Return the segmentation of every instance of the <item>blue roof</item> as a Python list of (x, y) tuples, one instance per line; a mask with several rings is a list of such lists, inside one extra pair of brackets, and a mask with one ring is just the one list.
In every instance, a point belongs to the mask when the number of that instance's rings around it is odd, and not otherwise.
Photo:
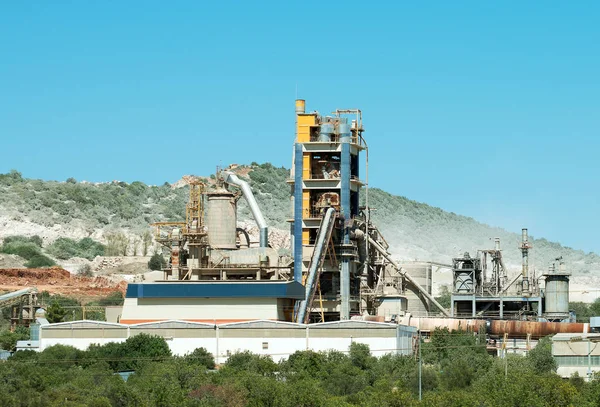
[(221, 281), (209, 282), (175, 281), (171, 282), (131, 283), (127, 287), (126, 298), (243, 298), (247, 297), (262, 298), (277, 298), (300, 299), (304, 298), (305, 290), (303, 285), (294, 281), (275, 281), (229, 282)]

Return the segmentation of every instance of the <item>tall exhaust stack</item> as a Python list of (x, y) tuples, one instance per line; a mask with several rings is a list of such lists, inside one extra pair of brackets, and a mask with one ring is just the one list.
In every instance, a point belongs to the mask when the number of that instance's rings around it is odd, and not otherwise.
[(530, 294), (530, 287), (528, 273), (528, 252), (531, 247), (528, 241), (528, 231), (525, 227), (522, 230), (522, 242), (521, 246), (522, 256), (522, 293), (525, 295)]

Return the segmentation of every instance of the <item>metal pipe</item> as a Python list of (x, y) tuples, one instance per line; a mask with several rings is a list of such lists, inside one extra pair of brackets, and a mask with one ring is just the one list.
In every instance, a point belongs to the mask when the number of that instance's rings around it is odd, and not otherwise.
[(436, 328), (447, 328), (451, 331), (456, 330), (471, 331), (480, 333), (483, 332), (496, 336), (501, 336), (505, 334), (511, 337), (525, 337), (530, 334), (532, 338), (540, 338), (549, 335), (559, 333), (589, 333), (589, 324), (579, 323), (542, 322), (532, 321), (506, 320), (465, 319), (453, 318), (421, 318), (409, 317), (401, 320), (401, 324), (417, 327), (421, 330), (431, 332)]
[(315, 280), (325, 252), (325, 249), (329, 241), (336, 212), (334, 208), (328, 208), (324, 217), (321, 223), (310, 264), (308, 271), (305, 287), (305, 299), (301, 302), (298, 313), (297, 322), (302, 323), (307, 323), (308, 317), (307, 311), (312, 301), (316, 287)]
[(449, 312), (440, 304), (436, 301), (434, 297), (429, 294), (414, 278), (407, 273), (402, 271), (402, 268), (392, 259), (390, 255), (381, 245), (370, 237), (368, 239), (371, 244), (376, 250), (380, 252), (385, 259), (388, 260), (397, 271), (412, 284), (432, 303), (447, 317), (451, 316)]
[(17, 297), (27, 294), (31, 292), (37, 292), (37, 288), (27, 288), (1, 295), (0, 296), (0, 303), (6, 301), (10, 300)]
[(260, 247), (264, 248), (268, 247), (268, 227), (252, 191), (248, 183), (239, 178), (234, 174), (230, 172), (224, 171), (224, 182), (236, 185), (240, 187), (245, 198), (249, 205), (254, 218), (259, 228), (260, 234)]

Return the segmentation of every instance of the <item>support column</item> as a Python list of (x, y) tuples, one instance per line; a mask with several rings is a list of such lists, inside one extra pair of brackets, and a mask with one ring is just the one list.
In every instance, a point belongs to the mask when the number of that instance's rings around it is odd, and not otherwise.
[(351, 218), (350, 191), (351, 164), (350, 147), (350, 142), (351, 138), (350, 127), (345, 123), (340, 123), (338, 128), (341, 142), (341, 189), (340, 193), (342, 218), (344, 223), (343, 230), (343, 244), (340, 281), (340, 295), (341, 299), (340, 310), (340, 320), (348, 320), (350, 317), (350, 260), (349, 253), (346, 253), (347, 245), (350, 245), (350, 240), (348, 222)]
[(472, 317), (474, 318), (476, 315), (476, 296), (473, 296), (472, 299)]
[(303, 201), (302, 197), (303, 189), (302, 175), (303, 167), (303, 157), (302, 144), (296, 142), (295, 146), (294, 189), (294, 231), (293, 235), (294, 265), (294, 281), (301, 283), (302, 281), (302, 258), (303, 254), (302, 237), (302, 221)]

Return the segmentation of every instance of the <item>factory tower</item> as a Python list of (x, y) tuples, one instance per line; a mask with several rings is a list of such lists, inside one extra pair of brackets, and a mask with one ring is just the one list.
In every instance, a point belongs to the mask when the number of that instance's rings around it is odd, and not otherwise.
[[(304, 100), (300, 99), (296, 101), (296, 137), (291, 179), (293, 202), (293, 219), (291, 223), (294, 257), (294, 280), (300, 282), (310, 276), (310, 265), (316, 260), (320, 269), (318, 283), (320, 292), (319, 301), (314, 301), (323, 320), (349, 319), (351, 311), (358, 311), (360, 299), (360, 275), (364, 270), (366, 252), (354, 234), (354, 221), (360, 219), (364, 222), (366, 218), (359, 207), (359, 193), (363, 185), (359, 176), (359, 155), (365, 148), (362, 123), (362, 114), (360, 110), (337, 110), (329, 116), (323, 116), (316, 112), (306, 113)], [(320, 228), (331, 228), (323, 247), (319, 247), (318, 236)], [(335, 215), (324, 224), (325, 216), (329, 208), (335, 209)], [(314, 256), (315, 250), (322, 250), (328, 254)]]

